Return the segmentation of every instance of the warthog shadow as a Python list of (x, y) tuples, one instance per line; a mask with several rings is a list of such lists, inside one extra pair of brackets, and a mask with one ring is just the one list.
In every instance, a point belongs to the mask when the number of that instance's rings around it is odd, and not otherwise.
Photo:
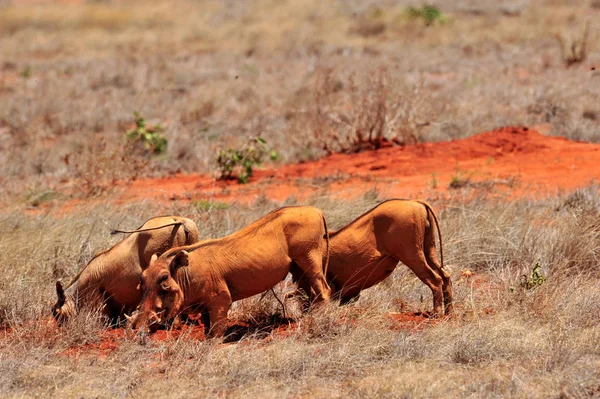
[(264, 339), (271, 336), (274, 333), (285, 330), (296, 324), (296, 320), (289, 317), (284, 317), (280, 314), (275, 314), (265, 317), (244, 322), (236, 321), (234, 320), (227, 329), (225, 335), (223, 342), (225, 343), (241, 341), (246, 338), (259, 339)]

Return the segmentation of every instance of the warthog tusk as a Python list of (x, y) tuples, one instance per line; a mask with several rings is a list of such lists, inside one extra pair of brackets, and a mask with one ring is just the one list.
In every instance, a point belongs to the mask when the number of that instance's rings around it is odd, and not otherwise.
[(128, 326), (132, 327), (130, 328), (135, 328), (135, 325), (136, 323), (139, 319), (141, 315), (139, 311), (135, 310), (131, 315), (124, 314), (125, 317), (127, 321)]
[(162, 315), (164, 312), (164, 310), (158, 313), (154, 311), (153, 310), (148, 318), (149, 321), (150, 319), (150, 325), (160, 323), (161, 321), (161, 317), (158, 315)]

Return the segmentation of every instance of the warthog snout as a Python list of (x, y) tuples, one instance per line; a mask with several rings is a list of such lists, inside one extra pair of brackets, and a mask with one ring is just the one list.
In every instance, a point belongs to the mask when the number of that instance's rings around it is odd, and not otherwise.
[(164, 310), (158, 312), (151, 310), (147, 312), (143, 312), (137, 309), (131, 316), (126, 315), (127, 323), (128, 327), (132, 329), (137, 329), (147, 327), (151, 329), (155, 329), (159, 325), (163, 323), (163, 317), (166, 311)]

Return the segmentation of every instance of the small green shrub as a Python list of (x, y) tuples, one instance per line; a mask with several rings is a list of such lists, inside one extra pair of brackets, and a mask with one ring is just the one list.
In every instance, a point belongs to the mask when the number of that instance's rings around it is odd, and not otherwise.
[(536, 262), (529, 276), (525, 275), (525, 274), (521, 276), (520, 283), (521, 288), (528, 290), (536, 287), (541, 285), (546, 282), (546, 278), (543, 274), (539, 262)]
[(410, 18), (418, 20), (422, 20), (426, 26), (430, 26), (436, 23), (442, 24), (446, 21), (446, 17), (440, 9), (435, 6), (426, 4), (418, 8), (414, 7), (410, 7), (407, 9), (407, 13)]
[(32, 75), (32, 70), (31, 66), (27, 65), (29, 66), (25, 66), (25, 67), (21, 73), (21, 77), (25, 79), (27, 79), (31, 77)]
[(163, 133), (165, 129), (161, 125), (157, 124), (151, 127), (146, 127), (146, 120), (138, 112), (134, 112), (136, 127), (132, 130), (127, 132), (126, 136), (129, 140), (141, 142), (147, 150), (155, 154), (162, 154), (166, 149), (168, 142)]
[(260, 166), (267, 155), (272, 160), (278, 159), (278, 154), (274, 149), (270, 148), (265, 140), (260, 137), (249, 139), (248, 143), (242, 149), (234, 149), (230, 148), (218, 150), (217, 157), (217, 162), (220, 173), (220, 179), (232, 179), (235, 175), (239, 183), (243, 184), (247, 183), (249, 178), (253, 175), (253, 170), (256, 166)]
[(44, 203), (49, 202), (59, 197), (58, 193), (52, 190), (47, 190), (41, 191), (31, 190), (26, 193), (25, 197), (25, 201), (28, 206), (34, 208), (39, 206)]
[(470, 183), (472, 175), (476, 172), (467, 173), (456, 168), (455, 173), (451, 176), (451, 180), (449, 184), (449, 189), (457, 189), (465, 187)]

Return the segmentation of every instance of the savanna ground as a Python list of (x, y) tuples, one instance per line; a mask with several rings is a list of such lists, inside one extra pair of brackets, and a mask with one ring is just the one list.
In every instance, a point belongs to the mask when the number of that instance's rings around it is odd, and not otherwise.
[[(88, 1), (4, 1), (0, 1), (0, 292), (0, 395), (4, 397), (43, 396), (80, 397), (167, 396), (284, 397), (600, 397), (600, 193), (596, 182), (600, 177), (600, 76), (591, 67), (600, 61), (598, 38), (600, 2), (572, 1), (434, 2), (445, 14), (445, 22), (428, 26), (407, 14), (411, 1)], [(436, 320), (424, 316), (431, 307), (431, 292), (401, 265), (388, 281), (366, 291), (355, 305), (339, 308), (333, 304), (302, 317), (292, 302), (287, 309), (296, 320), (281, 320), (281, 308), (272, 294), (237, 302), (229, 316), (237, 338), (226, 345), (204, 340), (196, 326), (142, 337), (129, 335), (122, 329), (107, 329), (95, 313), (84, 312), (69, 326), (58, 330), (50, 315), (55, 280), (67, 281), (97, 252), (119, 240), (107, 234), (115, 226), (133, 228), (156, 214), (181, 214), (195, 219), (204, 238), (226, 236), (280, 205), (303, 203), (321, 207), (332, 228), (338, 228), (389, 196), (426, 198), (438, 210), (444, 237), (444, 257), (453, 278), (457, 314)], [(216, 150), (239, 147), (259, 135), (280, 155), (245, 184), (217, 181)], [(157, 156), (124, 135), (134, 125), (134, 111), (164, 128), (167, 149)], [(580, 38), (589, 20), (588, 58), (567, 68), (556, 34), (569, 43)], [(542, 279), (531, 273), (538, 264)], [(493, 130), (508, 125), (530, 127)], [(293, 289), (282, 285), (275, 292)]]

